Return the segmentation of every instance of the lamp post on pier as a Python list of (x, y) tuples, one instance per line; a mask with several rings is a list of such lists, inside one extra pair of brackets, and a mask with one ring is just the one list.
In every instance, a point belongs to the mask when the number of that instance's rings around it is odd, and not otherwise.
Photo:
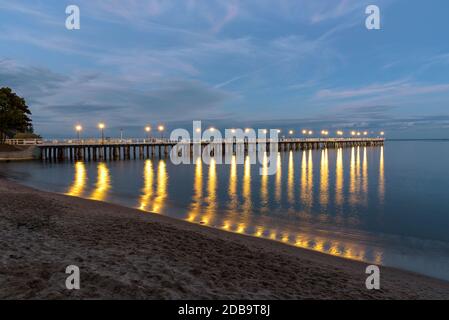
[(146, 126), (145, 129), (145, 130), (147, 134), (147, 139), (150, 140), (150, 136), (151, 128), (150, 126)]
[(159, 133), (160, 131), (161, 139), (163, 139), (163, 132), (165, 129), (165, 127), (163, 125), (159, 125), (158, 128)]
[(101, 143), (104, 144), (104, 132), (105, 124), (103, 123), (99, 123), (98, 126), (101, 132)]
[(75, 129), (77, 133), (77, 138), (79, 144), (80, 141), (80, 133), (82, 130), (82, 126), (80, 125), (76, 125)]

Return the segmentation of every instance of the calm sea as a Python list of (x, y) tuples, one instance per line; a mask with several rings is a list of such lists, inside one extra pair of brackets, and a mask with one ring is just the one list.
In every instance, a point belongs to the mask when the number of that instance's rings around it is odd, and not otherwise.
[(384, 147), (376, 147), (284, 152), (278, 153), (278, 171), (274, 176), (259, 175), (260, 165), (240, 164), (207, 164), (175, 165), (166, 159), (95, 162), (29, 162), (1, 164), (0, 168), (13, 178), (33, 187), (101, 201), (113, 202), (142, 210), (142, 214), (153, 212), (233, 232), (262, 237), (337, 256), (405, 269), (449, 280), (449, 141), (387, 141)]

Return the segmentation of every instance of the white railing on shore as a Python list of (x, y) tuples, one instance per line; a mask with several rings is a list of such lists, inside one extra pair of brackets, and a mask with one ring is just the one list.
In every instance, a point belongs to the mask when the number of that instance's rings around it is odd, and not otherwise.
[[(63, 146), (66, 145), (121, 145), (156, 144), (172, 144), (179, 143), (183, 144), (200, 143), (200, 141), (186, 140), (181, 141), (162, 138), (136, 139), (137, 138), (123, 139), (113, 139), (107, 138), (105, 139), (63, 139), (39, 140), (34, 143), (30, 141), (21, 144), (39, 144), (48, 146), (59, 145)], [(366, 138), (358, 137), (346, 138), (281, 138), (277, 140), (269, 139), (226, 139), (206, 140), (202, 140), (201, 143), (241, 143), (245, 142), (254, 143), (267, 143), (276, 142), (280, 143), (284, 142), (291, 143), (301, 143), (308, 142), (312, 143), (327, 142), (347, 142), (352, 141), (356, 142), (373, 141), (383, 141), (386, 139), (379, 137)]]
[(116, 139), (106, 138), (104, 139), (53, 139), (43, 140), (42, 144), (49, 145), (109, 145), (115, 145), (138, 144), (152, 144), (171, 143), (175, 142), (168, 139), (160, 138), (138, 139), (134, 138), (124, 139)]
[(43, 143), (43, 140), (41, 139), (6, 139), (5, 142), (6, 144), (15, 145), (38, 145)]

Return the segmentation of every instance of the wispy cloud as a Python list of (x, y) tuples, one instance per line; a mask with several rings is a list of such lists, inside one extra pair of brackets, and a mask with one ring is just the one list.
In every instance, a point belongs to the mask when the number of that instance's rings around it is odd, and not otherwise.
[[(159, 0), (123, 1), (115, 0), (106, 2), (98, 1), (88, 1), (82, 0), (83, 5), (89, 8), (88, 14), (93, 17), (113, 22), (126, 24), (135, 27), (148, 30), (152, 27), (160, 27), (168, 31), (187, 33), (198, 36), (208, 36), (208, 33), (218, 33), (229, 23), (237, 17), (239, 13), (240, 2), (236, 0), (222, 1), (202, 1), (190, 0), (186, 1), (172, 0)], [(182, 28), (187, 19), (195, 19), (198, 24), (197, 30)], [(167, 15), (171, 17), (169, 24), (165, 23), (161, 23)]]
[(39, 19), (40, 23), (52, 24), (53, 25), (62, 24), (60, 20), (59, 22), (55, 17), (48, 13), (47, 7), (45, 7), (37, 3), (30, 4), (29, 2), (13, 1), (4, 0), (0, 0), (0, 10), (6, 11), (13, 14), (17, 14), (29, 16), (34, 18)]
[(4, 41), (14, 42), (18, 43), (25, 44), (55, 52), (81, 55), (86, 56), (92, 56), (94, 51), (101, 48), (82, 41), (77, 41), (71, 38), (65, 37), (59, 34), (54, 34), (50, 37), (44, 33), (38, 31), (28, 30), (21, 28), (16, 28), (8, 27), (3, 30), (4, 32), (0, 34), (0, 39)]
[(323, 3), (323, 2), (318, 1), (320, 9), (314, 9), (319, 12), (317, 12), (311, 16), (311, 23), (318, 23), (323, 21), (342, 17), (358, 9), (362, 9), (364, 5), (364, 1), (356, 0), (341, 0), (336, 3), (327, 1)]
[(213, 23), (212, 30), (215, 34), (216, 33), (220, 31), (225, 27), (225, 25), (229, 23), (237, 17), (239, 12), (239, 7), (238, 2), (234, 1), (227, 1), (224, 3), (225, 9), (225, 14), (222, 18), (217, 21)]
[(118, 125), (126, 120), (143, 123), (149, 120), (155, 121), (159, 120), (170, 121), (186, 120), (192, 117), (200, 117), (205, 109), (209, 116), (219, 117), (225, 113), (220, 108), (225, 101), (232, 99), (232, 95), (209, 86), (198, 81), (172, 78), (160, 78), (143, 86), (122, 77), (101, 73), (80, 73), (72, 75), (63, 75), (44, 68), (39, 68), (23, 65), (11, 60), (0, 60), (0, 84), (10, 86), (26, 98), (41, 124), (48, 126), (51, 122), (51, 129), (38, 126), (36, 128), (49, 132), (56, 132), (73, 123), (78, 118), (88, 118), (107, 121), (111, 125)]
[(408, 80), (400, 80), (381, 84), (375, 84), (362, 87), (347, 89), (324, 89), (317, 92), (316, 97), (318, 99), (349, 99), (372, 96), (390, 96), (388, 97), (397, 96), (410, 96), (444, 92), (449, 92), (449, 83), (441, 84), (422, 84), (409, 82)]

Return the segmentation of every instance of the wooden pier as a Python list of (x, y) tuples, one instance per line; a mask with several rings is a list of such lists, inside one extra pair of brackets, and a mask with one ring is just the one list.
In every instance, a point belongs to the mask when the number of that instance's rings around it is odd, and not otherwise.
[(263, 150), (269, 152), (276, 149), (280, 151), (341, 148), (355, 147), (382, 146), (385, 140), (384, 138), (309, 138), (305, 139), (297, 138), (291, 138), (274, 141), (262, 139), (257, 140), (231, 141), (202, 141), (195, 142), (191, 141), (183, 142), (173, 141), (161, 139), (143, 140), (132, 139), (124, 140), (92, 140), (82, 141), (72, 140), (43, 142), (37, 145), (40, 150), (41, 159), (54, 161), (73, 160), (95, 161), (100, 160), (114, 160), (145, 159), (155, 157), (167, 157), (173, 148), (178, 148), (191, 153), (195, 147), (200, 148), (202, 151), (206, 146), (211, 145), (218, 150), (231, 150), (234, 152), (239, 149), (246, 153), (250, 150), (258, 151)]

